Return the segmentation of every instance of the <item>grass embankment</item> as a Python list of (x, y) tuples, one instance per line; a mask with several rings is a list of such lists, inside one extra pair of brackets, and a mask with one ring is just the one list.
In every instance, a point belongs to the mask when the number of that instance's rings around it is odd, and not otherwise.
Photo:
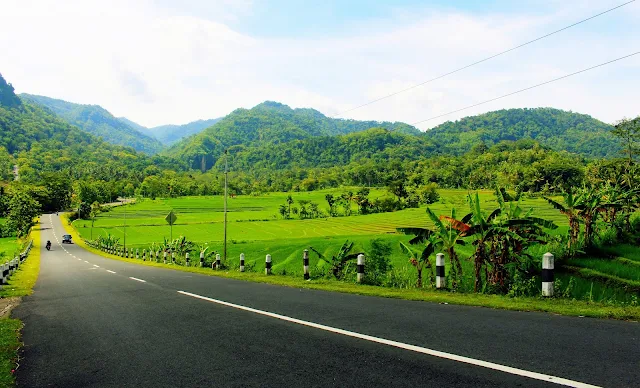
[[(33, 240), (33, 246), (27, 258), (17, 271), (11, 278), (8, 285), (4, 285), (0, 291), (0, 298), (17, 297), (25, 296), (31, 294), (39, 273), (40, 263), (40, 238), (39, 221), (33, 229), (29, 238)], [(22, 323), (20, 320), (8, 318), (8, 313), (6, 318), (0, 318), (0, 386), (7, 387), (15, 385), (14, 371), (17, 365), (18, 351), (21, 345), (20, 338), (20, 331), (22, 327)]]
[(112, 259), (143, 265), (235, 279), (256, 282), (299, 288), (314, 289), (389, 298), (486, 307), (499, 309), (523, 311), (535, 311), (553, 313), (565, 315), (632, 320), (640, 320), (640, 308), (627, 306), (623, 307), (597, 303), (564, 299), (520, 298), (510, 298), (498, 295), (455, 293), (425, 289), (401, 289), (364, 285), (341, 281), (323, 279), (317, 280), (305, 281), (300, 277), (270, 275), (254, 272), (241, 273), (235, 270), (221, 271), (215, 271), (209, 268), (187, 267), (123, 258), (105, 253), (87, 246), (82, 240), (76, 230), (66, 222), (62, 222), (68, 233), (72, 235), (77, 244), (90, 251)]

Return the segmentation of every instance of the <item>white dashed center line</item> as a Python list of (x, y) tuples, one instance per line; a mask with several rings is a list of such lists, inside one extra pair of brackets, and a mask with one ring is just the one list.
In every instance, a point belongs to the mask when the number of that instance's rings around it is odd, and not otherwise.
[(144, 280), (133, 277), (128, 277), (131, 279), (139, 282), (146, 283), (146, 281)]
[(110, 270), (107, 270), (105, 271), (113, 274), (116, 274), (116, 272)]

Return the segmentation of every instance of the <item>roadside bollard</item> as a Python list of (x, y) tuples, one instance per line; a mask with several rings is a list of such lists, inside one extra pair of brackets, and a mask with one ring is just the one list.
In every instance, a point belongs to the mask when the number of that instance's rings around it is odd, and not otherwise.
[(240, 272), (244, 272), (245, 270), (245, 257), (244, 253), (241, 253), (240, 256)]
[(445, 265), (444, 254), (440, 253), (439, 252), (436, 256), (436, 289), (445, 288), (446, 284), (445, 271)]
[(543, 255), (542, 267), (542, 271), (541, 275), (542, 279), (542, 295), (546, 297), (552, 297), (554, 293), (554, 255), (548, 252)]
[(268, 254), (266, 255), (265, 264), (265, 273), (266, 275), (270, 275), (271, 273), (272, 259), (270, 254)]
[(189, 253), (188, 251), (185, 255), (185, 266), (189, 267), (190, 265), (190, 260)]
[(200, 252), (200, 267), (203, 267), (204, 265), (204, 252)]
[(220, 261), (221, 259), (220, 254), (216, 254), (216, 260), (215, 265), (217, 270), (218, 268), (218, 271), (221, 267), (221, 263)]
[(171, 262), (172, 260), (171, 264), (175, 264), (175, 253), (173, 250), (171, 253)]
[(155, 261), (156, 263), (159, 262), (159, 251), (156, 251), (155, 254)]
[(306, 248), (303, 252), (303, 264), (304, 280), (308, 280), (310, 279), (309, 268), (309, 253), (307, 249)]
[(167, 251), (165, 251), (167, 250), (163, 251), (163, 263), (166, 264), (167, 264)]
[(137, 247), (135, 251), (135, 257), (137, 261), (139, 258), (139, 250)]
[(362, 253), (357, 256), (357, 282), (360, 283), (364, 280), (364, 274), (365, 274), (364, 270), (365, 262), (365, 257)]
[(146, 249), (143, 250), (142, 260), (145, 261), (146, 261)]

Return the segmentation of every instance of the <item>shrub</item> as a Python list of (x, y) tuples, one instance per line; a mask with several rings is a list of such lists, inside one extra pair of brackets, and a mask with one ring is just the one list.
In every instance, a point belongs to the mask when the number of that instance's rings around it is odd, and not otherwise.
[(380, 285), (383, 281), (389, 271), (392, 267), (389, 257), (392, 250), (390, 243), (378, 238), (370, 241), (371, 247), (366, 257), (365, 268), (365, 282), (369, 284)]

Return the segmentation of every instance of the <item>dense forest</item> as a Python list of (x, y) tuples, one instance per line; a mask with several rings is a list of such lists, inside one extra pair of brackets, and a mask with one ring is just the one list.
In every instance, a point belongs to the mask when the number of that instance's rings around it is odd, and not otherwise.
[(531, 139), (556, 151), (566, 151), (594, 158), (611, 157), (617, 156), (621, 148), (618, 141), (611, 133), (613, 126), (604, 123), (586, 115), (549, 108), (535, 108), (533, 109), (512, 109), (496, 111), (469, 117), (453, 122), (447, 122), (425, 132), (425, 136), (445, 148), (443, 152), (461, 155), (480, 143), (490, 146), (504, 140), (514, 141), (522, 139)]
[(211, 168), (226, 148), (239, 145), (247, 147), (262, 146), (269, 146), (296, 140), (308, 139), (317, 136), (333, 136), (361, 131), (374, 127), (381, 127), (403, 133), (420, 134), (419, 130), (404, 123), (396, 123), (332, 119), (313, 109), (292, 109), (285, 105), (275, 102), (264, 102), (251, 109), (237, 109), (211, 127), (196, 135), (179, 142), (163, 154), (168, 155), (187, 162), (190, 167), (196, 169), (207, 170)]
[(142, 133), (131, 127), (113, 116), (106, 110), (99, 106), (93, 105), (81, 105), (47, 97), (27, 94), (20, 94), (22, 99), (49, 109), (56, 115), (68, 123), (84, 131), (94, 135), (100, 137), (109, 143), (117, 145), (129, 146), (137, 150), (151, 155), (160, 151), (163, 146), (158, 140)]

